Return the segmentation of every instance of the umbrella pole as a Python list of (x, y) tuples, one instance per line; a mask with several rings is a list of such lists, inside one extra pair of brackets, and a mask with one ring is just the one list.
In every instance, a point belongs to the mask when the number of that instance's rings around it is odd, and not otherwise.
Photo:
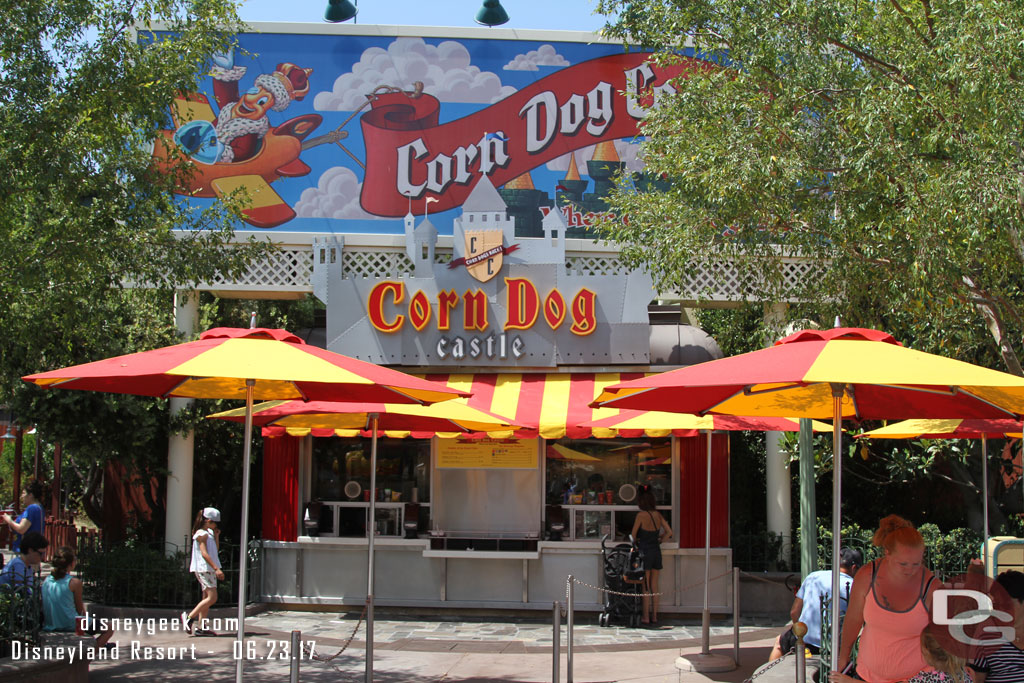
[(710, 561), (710, 531), (712, 467), (712, 433), (709, 429), (705, 433), (707, 441), (706, 474), (705, 536), (703, 604), (702, 615), (701, 652), (704, 656), (710, 654), (710, 622), (709, 599)]
[(836, 671), (839, 659), (840, 637), (840, 573), (839, 569), (841, 542), (841, 494), (842, 400), (845, 387), (841, 384), (832, 384), (833, 408), (833, 494), (832, 583), (831, 616), (831, 669)]
[(243, 683), (243, 670), (245, 647), (244, 643), (245, 637), (244, 623), (246, 599), (247, 575), (247, 544), (248, 530), (251, 444), (252, 432), (252, 410), (254, 399), (254, 389), (255, 379), (246, 379), (246, 404), (245, 408), (242, 485), (241, 540), (240, 545), (238, 609), (237, 623), (238, 622), (237, 638), (240, 655), (236, 662), (236, 683)]
[(982, 452), (982, 479), (983, 501), (983, 537), (982, 554), (987, 548), (987, 544), (989, 536), (989, 505), (988, 486), (987, 463), (987, 435), (983, 433), (981, 438)]
[(370, 414), (372, 435), (371, 444), (370, 503), (368, 511), (368, 561), (366, 611), (366, 618), (365, 679), (366, 683), (372, 683), (373, 675), (374, 592), (374, 555), (375, 521), (376, 480), (377, 458), (377, 434), (379, 415)]

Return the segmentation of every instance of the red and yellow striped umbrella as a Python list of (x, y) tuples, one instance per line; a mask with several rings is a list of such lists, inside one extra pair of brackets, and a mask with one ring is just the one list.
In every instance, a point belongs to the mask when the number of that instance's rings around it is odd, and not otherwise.
[[(606, 387), (594, 404), (603, 407), (656, 410), (686, 413), (833, 419), (833, 614), (840, 614), (839, 567), (841, 528), (841, 430), (843, 417), (862, 419), (948, 418), (1015, 418), (1024, 413), (1024, 378), (904, 347), (890, 335), (881, 331), (855, 328), (838, 328), (827, 330), (805, 330), (789, 336), (769, 348), (708, 362)], [(839, 632), (834, 628), (831, 642), (833, 658), (839, 654)]]
[(254, 400), (290, 399), (368, 401), (429, 404), (471, 394), (387, 368), (308, 345), (300, 337), (280, 329), (214, 328), (201, 334), (200, 340), (26, 376), (24, 380), (42, 386), (164, 397), (246, 399), (246, 384), (252, 381)]
[[(426, 404), (470, 395), (410, 375), (314, 347), (285, 330), (261, 328), (215, 328), (205, 332), (195, 341), (27, 376), (24, 380), (46, 388), (74, 389), (164, 397), (245, 399), (242, 492), (241, 536), (244, 544), (248, 538), (249, 473), (253, 403), (255, 399), (355, 400)], [(240, 649), (244, 649), (245, 600), (239, 600), (237, 638)], [(239, 595), (246, 596), (247, 552), (240, 553)], [(236, 680), (242, 681), (243, 660), (236, 662)], [(371, 559), (373, 538), (369, 538)]]
[(805, 330), (785, 338), (772, 347), (732, 357), (724, 358), (606, 387), (594, 403), (604, 407), (667, 410), (684, 413), (834, 419), (833, 388), (841, 392), (841, 415), (845, 418), (865, 419), (946, 418), (1009, 418), (1024, 412), (1024, 378), (971, 364), (903, 347), (889, 334), (875, 330), (838, 328), (826, 330)]
[[(420, 405), (313, 401), (266, 401), (252, 407), (252, 424), (263, 427), (263, 436), (300, 436), (330, 437), (373, 436), (371, 416), (378, 416), (377, 435), (392, 438), (429, 438), (435, 435), (444, 438), (452, 438), (471, 432), (485, 432), (496, 438), (509, 438), (516, 426), (505, 418), (469, 406), (458, 400), (442, 402), (427, 406)], [(240, 422), (244, 421), (244, 408), (210, 414), (207, 419), (219, 419)]]
[(1000, 438), (1022, 438), (1022, 425), (1020, 421), (1008, 419), (912, 419), (898, 422), (881, 428), (858, 434), (855, 438), (896, 439), (949, 439)]
[[(763, 417), (745, 417), (726, 415), (714, 415), (698, 416), (693, 414), (652, 411), (622, 410), (620, 414), (584, 423), (579, 426), (592, 429), (595, 437), (602, 438), (622, 437), (626, 438), (675, 436), (682, 437), (694, 436), (698, 431), (800, 431), (799, 419)], [(832, 425), (819, 421), (812, 421), (814, 431), (827, 432), (832, 430)]]

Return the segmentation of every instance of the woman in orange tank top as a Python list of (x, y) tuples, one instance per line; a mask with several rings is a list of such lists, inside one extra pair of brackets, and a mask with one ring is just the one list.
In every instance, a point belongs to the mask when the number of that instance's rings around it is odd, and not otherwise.
[(840, 673), (849, 664), (851, 650), (859, 635), (860, 641), (856, 663), (856, 676), (870, 683), (893, 683), (911, 678), (928, 666), (921, 653), (920, 634), (928, 624), (932, 595), (938, 584), (930, 571), (923, 566), (924, 543), (920, 534), (910, 522), (895, 515), (891, 515), (882, 520), (873, 540), (874, 545), (884, 548), (884, 557), (858, 572), (854, 580), (843, 626), (837, 669), (830, 674), (831, 683), (845, 683), (853, 679)]

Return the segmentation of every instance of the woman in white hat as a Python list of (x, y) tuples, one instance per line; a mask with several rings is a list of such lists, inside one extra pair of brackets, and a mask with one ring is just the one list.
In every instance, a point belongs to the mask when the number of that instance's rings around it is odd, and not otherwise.
[(200, 585), (203, 597), (191, 612), (181, 612), (181, 618), (184, 630), (189, 634), (208, 635), (212, 633), (206, 628), (208, 611), (217, 602), (217, 581), (224, 579), (218, 554), (220, 512), (216, 508), (206, 507), (199, 511), (193, 525), (193, 538), (190, 571), (194, 573)]

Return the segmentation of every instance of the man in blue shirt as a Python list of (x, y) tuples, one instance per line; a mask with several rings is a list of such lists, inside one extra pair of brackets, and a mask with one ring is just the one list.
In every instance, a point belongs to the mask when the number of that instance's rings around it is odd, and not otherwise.
[[(826, 602), (831, 601), (832, 589), (832, 570), (824, 570), (809, 573), (799, 588), (791, 608), (790, 615), (793, 622), (802, 621), (807, 627), (807, 632), (804, 638), (804, 643), (813, 654), (818, 654), (821, 642), (821, 606), (823, 597)], [(860, 551), (849, 548), (843, 548), (840, 553), (840, 613), (845, 614), (854, 575), (863, 563), (863, 556)], [(769, 661), (773, 661), (794, 650), (797, 641), (791, 627), (777, 638)]]
[(41, 534), (34, 532), (27, 532), (22, 540), (19, 555), (6, 564), (0, 574), (0, 586), (8, 586), (14, 589), (27, 588), (30, 593), (35, 585), (35, 572), (43, 560), (43, 552), (48, 545), (47, 541)]
[(17, 535), (11, 547), (15, 553), (19, 552), (22, 539), (24, 535), (30, 532), (37, 532), (44, 535), (44, 512), (40, 502), (43, 495), (43, 487), (38, 481), (34, 481), (26, 486), (22, 494), (22, 504), (25, 510), (15, 519), (7, 514), (3, 514), (3, 520)]

